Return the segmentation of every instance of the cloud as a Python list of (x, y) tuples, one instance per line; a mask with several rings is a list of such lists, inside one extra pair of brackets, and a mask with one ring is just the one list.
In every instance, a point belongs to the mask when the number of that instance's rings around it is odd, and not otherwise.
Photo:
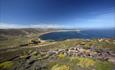
[(4, 23), (0, 23), (0, 29), (15, 28), (78, 28), (76, 29), (85, 28), (115, 28), (115, 19), (114, 21), (115, 15), (114, 17), (115, 13), (105, 13), (103, 14), (102, 14), (95, 16), (91, 18), (82, 19), (82, 21), (78, 22), (78, 20), (76, 21), (72, 21), (59, 24), (57, 23), (49, 23), (51, 24), (47, 23), (40, 23), (26, 24), (27, 25), (22, 24), (18, 24)]
[(0, 29), (4, 29), (13, 28), (24, 28), (25, 26), (14, 24), (1, 23), (0, 24)]
[(15, 28), (68, 28), (69, 26), (62, 25), (54, 24), (36, 24), (24, 25), (16, 24), (12, 24), (8, 23), (10, 24), (6, 23), (0, 23), (0, 29), (4, 29)]

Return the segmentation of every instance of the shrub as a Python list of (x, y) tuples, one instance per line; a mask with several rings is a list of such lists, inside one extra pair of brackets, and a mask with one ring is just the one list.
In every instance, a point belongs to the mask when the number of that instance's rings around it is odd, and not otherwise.
[(83, 68), (87, 68), (91, 67), (95, 65), (95, 61), (93, 59), (87, 58), (78, 58), (79, 62), (78, 63), (79, 66)]
[(60, 58), (64, 58), (65, 56), (65, 55), (61, 53), (57, 56)]
[(61, 65), (57, 64), (55, 65), (50, 69), (53, 70), (70, 70), (70, 67), (67, 65)]

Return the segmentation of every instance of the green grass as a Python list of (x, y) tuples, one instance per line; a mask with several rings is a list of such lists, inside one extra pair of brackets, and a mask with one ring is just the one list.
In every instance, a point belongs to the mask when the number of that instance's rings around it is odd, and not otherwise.
[[(90, 58), (78, 57), (63, 57), (65, 58), (61, 59), (60, 58), (51, 63), (49, 63), (49, 64), (52, 69), (50, 70), (54, 69), (55, 70), (57, 67), (57, 70), (58, 70), (58, 66), (59, 68), (62, 64), (63, 67), (63, 65), (67, 65), (68, 66), (70, 70), (94, 70), (92, 69), (99, 70), (112, 70), (115, 65), (109, 62), (105, 61), (95, 60)], [(53, 65), (50, 65), (51, 64)]]
[(9, 61), (4, 61), (6, 62), (0, 63), (0, 69), (3, 70), (1, 69), (5, 70), (9, 70), (13, 67), (14, 63), (15, 62)]
[(57, 64), (55, 65), (50, 69), (53, 70), (71, 70), (69, 66), (67, 65), (61, 65)]
[[(67, 40), (63, 41), (58, 41), (55, 43), (51, 45), (46, 46), (42, 46), (38, 48), (30, 48), (20, 49), (20, 48), (16, 50), (7, 52), (4, 52), (4, 54), (3, 53), (1, 54), (6, 56), (3, 57), (7, 60), (13, 56), (21, 54), (20, 57), (24, 58), (28, 56), (30, 54), (32, 54), (32, 57), (36, 57), (34, 58), (38, 59), (36, 58), (40, 59), (39, 58), (44, 61), (45, 61), (45, 59), (43, 59), (41, 58), (45, 56), (45, 54), (42, 56), (40, 53), (39, 55), (39, 49), (41, 50), (45, 50), (46, 52), (51, 49), (53, 50), (58, 49), (64, 48), (65, 49), (71, 47), (73, 47), (79, 45), (84, 45), (85, 48), (89, 48), (94, 45), (96, 45), (96, 48), (100, 49), (107, 48), (113, 49), (114, 48), (115, 50), (115, 43), (111, 42), (107, 43), (108, 42), (99, 42), (95, 40), (88, 41), (78, 40)], [(60, 54), (56, 56), (55, 55), (56, 59), (52, 59), (52, 62), (50, 62), (46, 60), (47, 61), (48, 65), (46, 66), (49, 67), (49, 70), (94, 70), (92, 69), (99, 70), (112, 70), (112, 69), (115, 65), (109, 62), (105, 61), (96, 60), (89, 58), (78, 57), (74, 57), (66, 56), (62, 54)], [(15, 64), (11, 61), (6, 61), (2, 63), (0, 63), (0, 68), (7, 68), (5, 69), (12, 67), (13, 64)], [(22, 39), (16, 41), (19, 41), (23, 40), (23, 42), (26, 42), (24, 41), (28, 39), (23, 38), (23, 39), (21, 38)], [(12, 42), (12, 43), (16, 44), (18, 44), (13, 42), (15, 41), (17, 40), (15, 40), (10, 42)], [(44, 63), (41, 61), (44, 65), (46, 63)], [(48, 58), (50, 57), (52, 56), (48, 56)], [(37, 55), (34, 54), (38, 53), (37, 54)], [(52, 42), (47, 42), (50, 43)], [(36, 52), (37, 50), (38, 52)]]
[(96, 63), (93, 59), (85, 58), (78, 58), (79, 61), (78, 64), (80, 67), (85, 68), (94, 67), (95, 63)]
[(57, 55), (59, 56), (58, 57), (63, 59), (64, 57), (65, 59), (65, 55), (61, 53)]
[(114, 65), (111, 63), (106, 61), (102, 62), (104, 61), (96, 61), (96, 70), (113, 70), (113, 67), (115, 67), (115, 65)]
[(28, 39), (27, 37), (23, 36), (19, 36), (17, 37), (9, 37), (8, 40), (0, 41), (0, 48), (4, 48), (15, 47), (19, 46), (21, 44), (27, 43)]

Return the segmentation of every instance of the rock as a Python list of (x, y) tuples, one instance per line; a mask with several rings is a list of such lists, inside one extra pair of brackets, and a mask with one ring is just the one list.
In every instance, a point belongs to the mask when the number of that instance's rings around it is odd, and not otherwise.
[(50, 55), (57, 54), (60, 52), (58, 51), (51, 50), (46, 53)]
[(92, 51), (93, 51), (97, 48), (94, 46), (93, 46), (89, 49)]
[(58, 53), (65, 52), (65, 49), (60, 49), (59, 48)]
[(69, 54), (66, 52), (63, 53), (65, 57), (66, 56)]
[(109, 56), (108, 61), (113, 63), (114, 65), (115, 63), (115, 57), (110, 57)]
[(111, 51), (109, 51), (110, 55), (115, 57), (115, 52)]

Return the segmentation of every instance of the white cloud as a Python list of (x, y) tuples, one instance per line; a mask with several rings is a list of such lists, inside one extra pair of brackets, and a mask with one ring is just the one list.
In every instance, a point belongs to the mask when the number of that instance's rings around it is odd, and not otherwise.
[(4, 23), (0, 23), (0, 29), (4, 29), (15, 28), (68, 28), (69, 26), (60, 25), (54, 24), (30, 24), (26, 25), (16, 24), (12, 24)]
[(1, 23), (0, 24), (0, 29), (4, 29), (13, 28), (24, 28), (25, 26), (14, 24)]

